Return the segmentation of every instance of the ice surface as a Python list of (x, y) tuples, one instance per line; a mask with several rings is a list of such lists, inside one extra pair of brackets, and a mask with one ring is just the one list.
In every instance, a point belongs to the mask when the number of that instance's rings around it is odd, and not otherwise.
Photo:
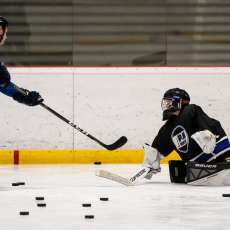
[[(8, 230), (13, 230), (17, 229), (24, 230), (86, 230), (90, 229), (109, 230), (127, 229), (134, 230), (157, 229), (170, 229), (174, 230), (183, 229), (189, 230), (200, 229), (228, 229), (230, 222), (230, 198), (221, 197), (223, 193), (230, 193), (230, 187), (198, 187), (186, 185), (182, 185), (170, 184), (169, 179), (167, 166), (163, 166), (161, 173), (153, 177), (152, 181), (138, 186), (129, 187), (98, 177), (96, 177), (94, 173), (96, 169), (104, 169), (125, 176), (129, 176), (138, 170), (140, 165), (30, 165), (26, 166), (0, 166), (0, 223), (1, 229)], [(36, 196), (44, 196), (47, 207), (37, 207)], [(11, 187), (13, 182), (25, 182), (26, 186)], [(30, 216), (20, 216), (19, 211), (30, 211)], [(88, 214), (92, 214), (96, 217), (92, 220), (88, 220), (83, 217)], [(93, 207), (82, 207), (82, 203), (91, 203)], [(110, 201), (100, 201), (100, 197), (108, 197)]]

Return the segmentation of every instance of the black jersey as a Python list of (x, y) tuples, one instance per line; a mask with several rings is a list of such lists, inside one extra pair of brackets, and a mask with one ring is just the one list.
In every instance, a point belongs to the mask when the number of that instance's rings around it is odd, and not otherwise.
[[(219, 121), (209, 117), (202, 109), (200, 106), (193, 104), (189, 104), (180, 112), (179, 116), (173, 116), (162, 126), (154, 140), (152, 146), (158, 150), (162, 155), (166, 156), (174, 150), (176, 150), (180, 156), (182, 160), (187, 161), (207, 162), (220, 161), (224, 160), (226, 157), (230, 157), (230, 145), (227, 137)], [(217, 143), (215, 148), (212, 154), (203, 153), (201, 149), (191, 137), (195, 133), (203, 130), (208, 130), (217, 136)]]

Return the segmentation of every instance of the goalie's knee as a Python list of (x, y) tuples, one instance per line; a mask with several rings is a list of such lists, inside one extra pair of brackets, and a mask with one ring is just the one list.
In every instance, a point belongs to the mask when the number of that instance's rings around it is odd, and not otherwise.
[(172, 183), (186, 183), (186, 176), (187, 170), (186, 163), (183, 161), (176, 160), (172, 160), (170, 161), (169, 162), (169, 167), (170, 179)]

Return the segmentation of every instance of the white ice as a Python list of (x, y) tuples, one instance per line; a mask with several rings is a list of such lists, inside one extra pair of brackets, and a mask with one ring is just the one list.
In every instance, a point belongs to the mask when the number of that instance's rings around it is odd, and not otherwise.
[[(230, 223), (230, 198), (221, 197), (223, 193), (230, 193), (230, 187), (198, 187), (186, 185), (171, 184), (169, 178), (167, 166), (163, 166), (162, 172), (154, 177), (150, 183), (148, 182), (142, 185), (128, 187), (102, 178), (96, 177), (94, 173), (96, 169), (105, 169), (123, 176), (128, 176), (135, 172), (139, 169), (139, 165), (31, 165), (27, 166), (0, 166), (0, 229), (7, 230), (84, 230), (92, 229), (99, 230), (123, 230), (168, 229), (174, 230), (187, 229), (185, 230), (203, 229), (214, 230), (229, 229)], [(47, 207), (37, 207), (36, 196), (44, 196)], [(12, 187), (13, 182), (26, 182), (25, 186)], [(31, 213), (27, 216), (20, 216), (19, 211), (28, 211)], [(94, 215), (94, 219), (89, 220), (83, 217), (88, 214)], [(82, 203), (91, 203), (93, 207), (82, 207)], [(110, 201), (100, 201), (100, 197), (108, 197)]]

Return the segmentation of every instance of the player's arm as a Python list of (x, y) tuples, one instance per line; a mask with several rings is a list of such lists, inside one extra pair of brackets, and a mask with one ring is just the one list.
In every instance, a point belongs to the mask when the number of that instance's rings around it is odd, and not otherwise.
[(197, 131), (190, 136), (191, 139), (190, 144), (193, 144), (193, 148), (196, 147), (200, 152), (208, 153), (212, 153), (215, 147), (216, 143), (216, 137), (212, 132), (209, 126), (213, 123), (213, 119), (209, 117), (204, 112), (201, 108), (201, 107), (194, 104), (190, 104), (185, 107), (182, 114), (180, 119), (182, 123), (186, 124), (192, 121), (197, 130)]
[(192, 135), (191, 136), (191, 137), (201, 149), (203, 152), (209, 154), (213, 152), (216, 145), (216, 138), (217, 138), (216, 134), (213, 133), (211, 127), (216, 125), (213, 123), (215, 123), (219, 122), (211, 118), (204, 112), (200, 106), (194, 105), (195, 114), (196, 117), (196, 121), (199, 131), (198, 131)]
[(43, 100), (43, 99), (38, 92), (34, 91), (30, 91), (25, 89), (20, 88), (13, 83), (11, 82), (11, 78), (9, 73), (7, 69), (2, 62), (1, 64), (0, 62), (0, 92), (1, 92), (6, 95), (21, 103), (25, 104), (29, 106), (34, 106), (39, 104), (44, 101)]

